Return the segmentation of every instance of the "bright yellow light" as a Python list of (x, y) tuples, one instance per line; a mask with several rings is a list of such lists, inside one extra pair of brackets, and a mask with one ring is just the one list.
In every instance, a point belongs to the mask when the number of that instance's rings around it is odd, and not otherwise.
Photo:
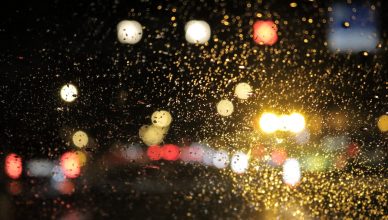
[(80, 130), (76, 132), (73, 135), (72, 140), (75, 146), (80, 147), (78, 148), (82, 148), (85, 147), (88, 143), (88, 135), (83, 131)]
[(387, 132), (388, 130), (388, 115), (383, 115), (379, 117), (377, 125), (381, 132)]
[(294, 113), (288, 116), (287, 125), (289, 131), (296, 133), (298, 133), (304, 130), (305, 126), (305, 120), (304, 116), (298, 113)]
[(279, 119), (275, 114), (271, 113), (265, 113), (260, 117), (259, 124), (261, 129), (266, 133), (272, 133), (276, 131), (279, 127)]

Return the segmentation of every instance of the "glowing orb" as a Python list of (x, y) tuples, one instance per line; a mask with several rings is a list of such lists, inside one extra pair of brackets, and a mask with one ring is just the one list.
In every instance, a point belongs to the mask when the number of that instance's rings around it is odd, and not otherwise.
[(388, 115), (383, 115), (379, 117), (377, 125), (381, 132), (387, 132), (388, 130)]
[(213, 149), (207, 146), (204, 146), (203, 149), (203, 155), (202, 160), (203, 164), (208, 165), (208, 166), (213, 164), (213, 156), (215, 152)]
[(153, 125), (160, 127), (166, 127), (170, 125), (172, 121), (172, 117), (170, 113), (167, 111), (162, 110), (160, 111), (156, 111), (152, 114), (151, 119)]
[(283, 180), (285, 183), (289, 185), (294, 186), (300, 182), (301, 178), (301, 173), (299, 161), (293, 158), (290, 158), (286, 160), (283, 165)]
[(161, 154), (163, 159), (173, 161), (178, 159), (180, 154), (180, 150), (178, 146), (171, 144), (167, 144), (162, 147), (162, 152)]
[(77, 155), (79, 163), (81, 167), (85, 166), (87, 161), (87, 156), (85, 152), (81, 151), (76, 151), (75, 154)]
[(229, 157), (227, 152), (223, 150), (219, 150), (218, 152), (217, 150), (213, 156), (213, 165), (218, 168), (221, 169), (226, 168), (228, 166), (229, 162)]
[(238, 174), (240, 174), (245, 173), (248, 168), (249, 164), (248, 163), (248, 157), (245, 153), (241, 152), (238, 152), (234, 154), (231, 159), (231, 167), (232, 171)]
[(67, 152), (63, 154), (60, 159), (60, 163), (62, 170), (64, 174), (67, 178), (75, 178), (79, 176), (81, 171), (80, 167), (81, 167), (78, 155), (76, 153), (72, 152)]
[(260, 118), (259, 123), (261, 130), (265, 132), (266, 133), (272, 133), (276, 131), (279, 127), (280, 122), (279, 121), (278, 117), (275, 114), (271, 113), (264, 113)]
[(136, 160), (140, 159), (143, 155), (143, 151), (141, 147), (137, 145), (132, 145), (125, 147), (123, 150), (123, 155), (125, 159), (133, 161)]
[(5, 159), (5, 165), (4, 170), (5, 168), (5, 173), (12, 179), (17, 179), (21, 176), (23, 168), (22, 165), (22, 158), (16, 154), (14, 153), (10, 153), (12, 154), (8, 154)]
[(189, 155), (191, 160), (194, 161), (202, 161), (204, 152), (203, 147), (200, 145), (193, 144), (190, 146)]
[(135, 44), (139, 42), (141, 40), (143, 33), (142, 27), (140, 23), (136, 21), (132, 20), (124, 20), (117, 24), (117, 37), (120, 43), (127, 44)]
[(66, 84), (61, 88), (60, 95), (63, 100), (67, 102), (72, 102), (76, 99), (78, 95), (78, 91), (76, 87), (74, 85), (70, 84)]
[(89, 139), (88, 140), (88, 135), (83, 131), (80, 130), (76, 132), (73, 135), (72, 140), (74, 145), (80, 148), (81, 148), (85, 147), (88, 143)]
[(204, 21), (200, 20), (192, 20), (188, 22), (187, 22), (185, 26), (185, 37), (187, 41), (188, 42), (192, 44), (203, 44), (207, 42), (210, 39), (211, 33), (210, 27), (208, 23)]
[(290, 131), (294, 133), (298, 133), (304, 130), (305, 126), (305, 120), (304, 116), (298, 113), (294, 113), (290, 115), (289, 114), (288, 121), (288, 126)]
[(276, 24), (272, 21), (256, 21), (253, 26), (253, 39), (257, 44), (264, 45), (273, 45), (278, 40), (277, 29), (278, 31)]
[(245, 100), (249, 98), (252, 93), (252, 89), (250, 85), (246, 83), (239, 83), (235, 88), (235, 96), (236, 96), (240, 99), (241, 99)]
[(222, 116), (229, 116), (233, 113), (234, 109), (233, 103), (228, 100), (224, 99), (226, 100), (223, 100), (219, 101), (216, 108), (217, 108), (217, 112)]
[(273, 164), (276, 165), (282, 165), (286, 159), (287, 157), (287, 152), (284, 150), (274, 150), (271, 155), (271, 159)]
[(160, 147), (155, 145), (153, 146), (148, 147), (147, 152), (147, 156), (148, 156), (150, 160), (159, 160), (161, 158), (161, 154), (162, 152)]
[(156, 145), (160, 144), (163, 140), (166, 133), (166, 130), (163, 128), (152, 125), (151, 126), (147, 125), (143, 125), (139, 130), (139, 136), (142, 140), (147, 146)]
[(262, 159), (264, 156), (266, 152), (266, 150), (264, 146), (260, 144), (261, 145), (254, 146), (251, 151), (251, 154), (254, 159)]

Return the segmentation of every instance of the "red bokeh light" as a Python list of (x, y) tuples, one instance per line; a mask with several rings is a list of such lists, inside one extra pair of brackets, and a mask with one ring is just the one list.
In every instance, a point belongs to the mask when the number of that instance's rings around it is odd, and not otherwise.
[(271, 155), (272, 162), (276, 165), (282, 165), (287, 158), (287, 152), (285, 150), (279, 149), (281, 150), (274, 150)]
[(356, 143), (353, 143), (349, 144), (349, 145), (347, 149), (347, 154), (350, 158), (354, 158), (359, 154), (360, 150), (357, 144)]
[(14, 153), (8, 154), (5, 160), (5, 171), (8, 176), (13, 179), (17, 179), (21, 176), (22, 172), (22, 158), (16, 154)]
[(277, 29), (278, 31), (276, 24), (272, 21), (256, 21), (253, 26), (253, 39), (257, 44), (264, 45), (270, 45), (270, 46), (277, 42), (278, 38)]
[(147, 150), (147, 155), (150, 159), (151, 160), (159, 160), (161, 157), (161, 148), (159, 146), (153, 145), (155, 146), (150, 146)]
[(178, 146), (171, 144), (167, 144), (162, 147), (162, 158), (166, 160), (172, 160), (170, 161), (177, 160), (179, 158), (180, 150)]
[(251, 153), (251, 154), (254, 160), (255, 159), (262, 159), (265, 154), (266, 150), (264, 146), (260, 144), (258, 145), (253, 147)]
[(62, 168), (64, 175), (68, 178), (75, 178), (79, 176), (81, 171), (81, 166), (78, 155), (74, 152), (67, 152), (63, 154), (60, 159), (60, 164)]

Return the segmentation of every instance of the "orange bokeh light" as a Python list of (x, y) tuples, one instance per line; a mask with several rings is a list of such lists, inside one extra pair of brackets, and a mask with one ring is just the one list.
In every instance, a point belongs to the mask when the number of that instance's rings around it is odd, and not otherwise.
[(78, 155), (74, 152), (67, 152), (63, 154), (60, 159), (60, 164), (64, 174), (67, 178), (77, 178), (80, 174), (81, 170), (81, 166)]
[(8, 176), (13, 179), (17, 179), (21, 176), (22, 172), (22, 158), (16, 154), (14, 153), (8, 154), (5, 160), (5, 171)]
[(264, 45), (270, 45), (270, 46), (276, 43), (278, 39), (277, 28), (276, 24), (272, 21), (256, 21), (253, 26), (253, 39), (257, 44)]

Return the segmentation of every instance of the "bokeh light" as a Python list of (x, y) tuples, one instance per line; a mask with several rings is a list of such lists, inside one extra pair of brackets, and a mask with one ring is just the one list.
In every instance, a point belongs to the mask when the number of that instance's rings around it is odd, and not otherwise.
[(178, 146), (171, 144), (165, 144), (167, 145), (163, 145), (161, 149), (162, 151), (162, 153), (161, 154), (163, 159), (167, 160), (174, 161), (178, 159), (180, 155), (180, 150)]
[(264, 45), (271, 45), (275, 44), (278, 39), (277, 28), (276, 24), (272, 21), (256, 21), (253, 26), (253, 39), (257, 44)]
[(80, 148), (82, 148), (86, 146), (87, 146), (87, 145), (89, 141), (89, 139), (87, 133), (81, 130), (77, 131), (73, 134), (72, 139), (74, 145)]
[(67, 152), (63, 154), (60, 159), (60, 164), (64, 174), (67, 178), (76, 178), (80, 175), (81, 171), (81, 166), (78, 155), (74, 152)]
[(300, 182), (301, 178), (301, 172), (299, 163), (297, 159), (291, 158), (289, 158), (284, 162), (283, 167), (283, 181), (287, 184), (293, 186)]
[(282, 165), (287, 158), (287, 152), (283, 149), (276, 149), (272, 151), (271, 156), (271, 162), (275, 165)]
[(233, 113), (234, 109), (233, 103), (230, 101), (225, 99), (220, 101), (219, 101), (216, 107), (218, 114), (220, 114), (222, 116), (229, 116)]
[(63, 100), (67, 102), (73, 102), (78, 96), (78, 91), (76, 87), (72, 84), (67, 84), (63, 86), (60, 91), (60, 95)]
[(162, 152), (160, 147), (156, 145), (152, 145), (154, 146), (149, 146), (147, 150), (147, 155), (150, 160), (160, 160), (161, 156), (161, 154)]
[(287, 117), (287, 126), (289, 131), (296, 133), (303, 131), (303, 130), (305, 127), (305, 120), (304, 116), (298, 113), (293, 113)]
[(231, 167), (232, 171), (238, 174), (241, 174), (246, 172), (249, 166), (248, 159), (249, 161), (249, 157), (245, 153), (241, 152), (238, 152), (234, 154), (231, 159)]
[(203, 44), (207, 42), (210, 38), (211, 34), (211, 30), (209, 25), (207, 22), (200, 20), (191, 20), (185, 24), (185, 37), (187, 41), (188, 42), (192, 44)]
[(17, 179), (21, 176), (23, 168), (22, 162), (22, 158), (18, 155), (14, 153), (11, 153), (7, 155), (5, 159), (5, 167), (4, 165), (5, 173), (12, 179)]
[(388, 115), (383, 115), (379, 117), (377, 125), (380, 131), (383, 132), (387, 132), (388, 130)]
[(142, 27), (140, 23), (136, 21), (132, 20), (124, 20), (117, 24), (117, 37), (120, 43), (127, 44), (135, 44), (139, 42), (141, 40), (143, 33)]
[(245, 100), (249, 98), (251, 96), (252, 92), (252, 87), (247, 83), (240, 83), (236, 85), (235, 89), (235, 93), (234, 93), (237, 98)]
[(172, 117), (170, 113), (170, 112), (163, 110), (159, 111), (156, 111), (152, 114), (151, 119), (153, 125), (160, 127), (166, 127), (170, 125), (172, 121)]
[(278, 117), (275, 114), (271, 113), (263, 113), (260, 118), (259, 121), (260, 129), (266, 133), (272, 133), (276, 131), (279, 127), (280, 122), (279, 121)]
[(228, 153), (224, 150), (219, 150), (215, 152), (213, 156), (213, 164), (216, 168), (221, 169), (226, 168), (229, 164), (229, 157)]
[(160, 144), (163, 140), (166, 134), (168, 129), (166, 128), (156, 126), (152, 125), (143, 125), (139, 130), (139, 136), (141, 139), (147, 146), (156, 145)]

